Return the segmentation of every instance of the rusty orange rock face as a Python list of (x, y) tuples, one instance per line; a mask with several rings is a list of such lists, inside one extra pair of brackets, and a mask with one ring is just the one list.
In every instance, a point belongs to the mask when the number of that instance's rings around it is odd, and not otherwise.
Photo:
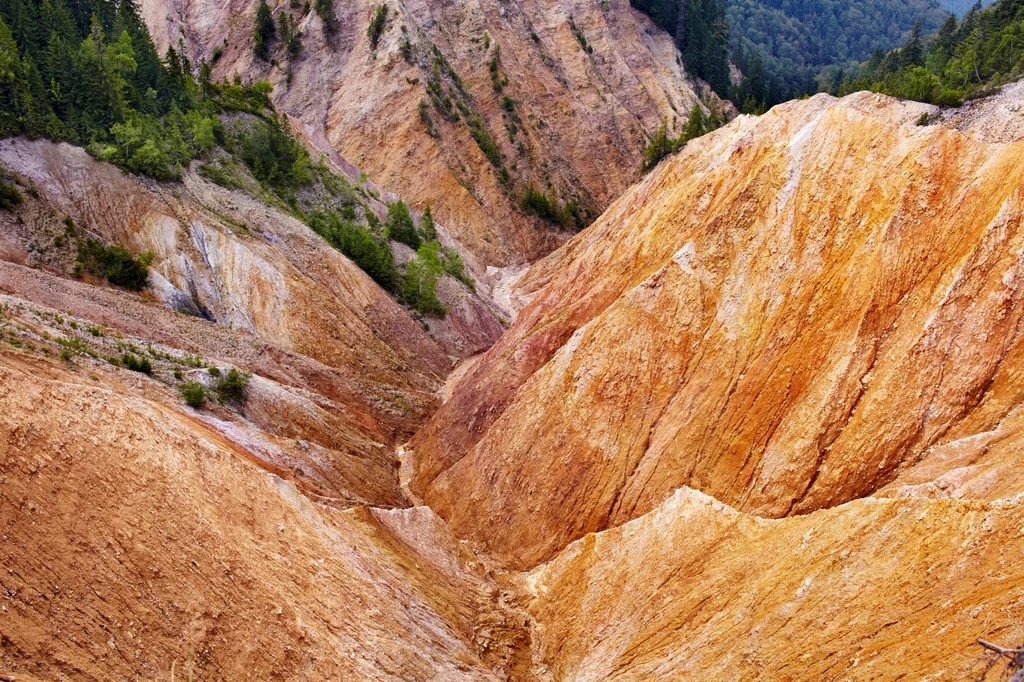
[(1024, 634), (1022, 604), (1024, 585), (1018, 570), (1022, 509), (1019, 503), (867, 499), (802, 516), (770, 521), (743, 514), (686, 487), (676, 492), (654, 511), (620, 527), (581, 539), (528, 575), (535, 597), (530, 608), (538, 621), (539, 649), (553, 679), (594, 680), (800, 680), (997, 679), (1001, 666), (984, 676), (988, 660), (974, 641), (979, 636), (1018, 646)]
[(680, 486), (694, 487), (742, 511), (773, 519), (832, 507), (880, 490), (950, 435), (965, 438), (990, 429), (1009, 413), (1020, 388), (1015, 361), (1019, 357), (1024, 199), (1024, 145), (991, 143), (945, 128), (912, 124), (924, 107), (862, 93), (839, 101), (823, 96), (778, 107), (759, 119), (746, 118), (690, 144), (612, 206), (597, 224), (527, 272), (522, 288), (538, 291), (514, 327), (454, 388), (454, 396), (412, 442), (417, 472), (411, 488), (463, 534), (515, 567), (531, 567), (587, 533), (618, 525), (651, 511)]

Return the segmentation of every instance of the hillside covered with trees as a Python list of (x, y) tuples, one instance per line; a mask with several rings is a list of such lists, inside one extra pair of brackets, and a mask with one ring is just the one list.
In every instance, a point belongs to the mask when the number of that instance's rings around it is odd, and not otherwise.
[(880, 49), (876, 50), (870, 60), (849, 72), (834, 94), (842, 94), (867, 89), (895, 96), (946, 106), (957, 105), (963, 100), (991, 93), (997, 86), (1024, 77), (1024, 0), (1002, 0), (986, 9), (974, 8), (958, 21), (953, 15), (932, 35), (926, 36), (918, 25), (908, 41), (900, 48), (885, 53)]
[[(939, 0), (939, 4), (945, 9), (955, 14), (961, 18), (977, 4), (977, 0)], [(986, 7), (992, 4), (992, 0), (984, 0), (981, 3), (982, 7)]]
[(176, 178), (191, 159), (214, 146), (222, 132), (216, 114), (225, 111), (263, 112), (269, 105), (269, 86), (223, 86), (211, 82), (209, 65), (200, 65), (198, 82), (183, 51), (171, 47), (161, 60), (132, 0), (80, 0), (70, 4), (67, 0), (3, 0), (0, 4), (0, 137), (23, 133), (29, 136), (63, 140), (86, 147), (98, 158), (110, 161), (128, 170), (161, 179)]
[[(689, 72), (707, 81), (718, 94), (729, 98), (746, 111), (752, 111), (830, 86), (838, 87), (843, 69), (869, 58), (875, 48), (891, 49), (906, 41), (918, 20), (926, 32), (938, 28), (948, 15), (935, 0), (731, 0), (727, 3), (717, 0), (631, 0), (632, 5), (649, 15), (658, 24), (674, 35)], [(729, 83), (727, 63), (731, 60), (745, 76), (745, 81), (737, 86)]]
[(868, 59), (875, 47), (892, 48), (906, 41), (916, 22), (921, 21), (926, 32), (938, 28), (948, 15), (934, 0), (732, 0), (728, 5), (728, 18), (732, 32), (733, 60), (744, 74), (754, 71), (753, 61), (759, 57), (764, 61), (768, 105), (817, 90), (819, 76), (828, 77), (827, 66), (845, 66)]

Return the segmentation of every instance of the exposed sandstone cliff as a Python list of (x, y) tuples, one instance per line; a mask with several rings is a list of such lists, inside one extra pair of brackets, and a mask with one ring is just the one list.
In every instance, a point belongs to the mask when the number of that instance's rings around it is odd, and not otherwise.
[(1022, 217), (1024, 213), (1024, 144), (989, 144), (973, 135), (914, 123), (926, 107), (861, 93), (839, 101), (823, 96), (782, 105), (759, 119), (745, 118), (688, 146), (610, 208), (598, 223), (522, 277), (522, 288), (538, 290), (510, 332), (459, 381), (452, 398), (412, 442), (416, 472), (410, 488), (449, 521), (456, 533), (478, 541), (515, 567), (531, 567), (588, 532), (616, 526), (652, 510), (680, 486), (694, 487), (738, 509), (769, 518), (808, 513), (874, 493), (947, 440), (965, 440), (995, 429), (1019, 401)]
[[(379, 183), (422, 208), (429, 201), (439, 219), (483, 266), (501, 266), (546, 254), (563, 239), (551, 226), (524, 215), (516, 204), (529, 181), (547, 193), (550, 186), (564, 203), (575, 196), (593, 218), (637, 178), (646, 136), (664, 120), (680, 128), (698, 98), (682, 69), (671, 37), (623, 0), (600, 2), (573, 0), (508, 3), (496, 0), (450, 3), (421, 0), (389, 1), (390, 14), (376, 50), (365, 35), (377, 1), (334, 3), (339, 28), (329, 36), (316, 12), (303, 13), (280, 2), (274, 12), (294, 15), (303, 34), (301, 54), (290, 59), (279, 46), (274, 53), (277, 67), (256, 59), (251, 48), (255, 0), (175, 3), (164, 0), (143, 0), (142, 13), (161, 50), (183, 38), (194, 59), (212, 59), (216, 52), (215, 76), (272, 81), (276, 106), (321, 131), (340, 153)], [(453, 124), (431, 105), (427, 85), (432, 80), (484, 122), (501, 150), (501, 164), (510, 172), (512, 191), (502, 184), (498, 167), (489, 162), (469, 132), (465, 110)], [(489, 65), (500, 45), (498, 75), (508, 81), (500, 93), (494, 89)], [(425, 100), (438, 135), (432, 138), (418, 111), (420, 100)], [(502, 98), (507, 95), (515, 101), (515, 115), (503, 108)], [(412, 53), (407, 61), (401, 53), (406, 40)], [(585, 51), (575, 31), (592, 47)]]

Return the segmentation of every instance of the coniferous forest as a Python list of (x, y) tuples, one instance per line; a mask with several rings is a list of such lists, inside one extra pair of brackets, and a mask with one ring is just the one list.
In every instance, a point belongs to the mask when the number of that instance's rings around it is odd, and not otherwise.
[(960, 20), (951, 15), (935, 33), (926, 36), (918, 24), (907, 42), (901, 48), (885, 53), (879, 48), (866, 63), (848, 71), (834, 94), (847, 94), (854, 91), (867, 89), (904, 98), (947, 106), (957, 105), (964, 100), (989, 93), (1002, 84), (1021, 78), (1024, 73), (1024, 0), (1003, 0), (983, 10), (978, 4)]
[[(728, 0), (631, 0), (632, 5), (649, 15), (654, 21), (674, 35), (688, 71), (708, 82), (716, 93), (731, 100), (745, 112), (759, 111), (776, 103), (824, 89), (838, 89), (845, 68), (868, 59), (876, 47), (892, 48), (906, 41), (917, 21), (925, 32), (939, 28), (948, 13), (931, 0)], [(746, 78), (741, 84), (730, 84), (728, 67), (730, 60)]]
[[(822, 90), (838, 94), (867, 89), (933, 103), (954, 104), (1017, 76), (1024, 70), (1022, 0), (1003, 0), (985, 10), (978, 4), (959, 20), (927, 0), (690, 0), (630, 0), (675, 37), (685, 68), (748, 113), (761, 111), (775, 103)], [(225, 140), (218, 113), (240, 111), (273, 117), (267, 83), (253, 86), (212, 82), (209, 64), (190, 65), (183, 48), (158, 54), (133, 0), (0, 0), (0, 136), (19, 134), (67, 141), (86, 147), (95, 157), (158, 179), (176, 178), (189, 161)], [(738, 84), (730, 80), (730, 61), (744, 77)]]
[(33, 137), (45, 137), (85, 146), (95, 157), (158, 179), (176, 178), (190, 159), (214, 146), (223, 132), (216, 114), (226, 110), (261, 112), (269, 105), (269, 86), (218, 85), (210, 80), (210, 65), (200, 64), (197, 80), (183, 50), (172, 47), (160, 58), (133, 0), (1, 0), (0, 5), (0, 137), (20, 133)]

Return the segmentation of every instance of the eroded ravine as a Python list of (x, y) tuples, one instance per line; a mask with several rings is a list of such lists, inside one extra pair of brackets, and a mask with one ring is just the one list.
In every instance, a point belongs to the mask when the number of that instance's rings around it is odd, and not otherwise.
[(508, 564), (525, 570), (552, 558), (571, 541), (649, 513), (682, 485), (698, 489), (741, 511), (772, 518), (823, 510), (879, 491), (954, 432), (961, 438), (992, 429), (1015, 403), (1022, 309), (1019, 286), (1024, 170), (1021, 142), (987, 144), (978, 136), (914, 123), (928, 107), (863, 93), (839, 101), (822, 96), (777, 107), (760, 119), (742, 118), (688, 146), (618, 201), (590, 230), (534, 267), (522, 279), (544, 282), (513, 327), (462, 379), (450, 399), (410, 443), (418, 464), (410, 488), (449, 522), (456, 534), (471, 539)]
[[(169, 197), (103, 166), (117, 192), (49, 179), (93, 162), (56, 145), (33, 157), (25, 140), (5, 143), (3, 160), (38, 188), (9, 229), (0, 271), (0, 589), (0, 672), (12, 680), (168, 679), (192, 666), (197, 679), (534, 680), (765, 679), (970, 679), (984, 664), (971, 647), (978, 636), (1009, 644), (1024, 640), (1020, 476), (1020, 264), (1024, 174), (1020, 142), (916, 123), (923, 106), (863, 94), (837, 101), (822, 97), (777, 108), (759, 119), (743, 117), (666, 161), (591, 227), (518, 279), (507, 300), (526, 304), (512, 328), (490, 351), (465, 361), (442, 392), (452, 362), (439, 343), (347, 260), (276, 212), (188, 177), (189, 194)], [(159, 301), (17, 263), (23, 230), (38, 229), (38, 243), (71, 212), (84, 229), (159, 249), (153, 268), (169, 281), (218, 291), (220, 323), (174, 312)], [(252, 372), (244, 404), (211, 400), (199, 412), (183, 405), (174, 376), (211, 383), (208, 366)], [(189, 203), (197, 198), (251, 224), (247, 235)], [(153, 359), (148, 376), (109, 361), (126, 351)], [(205, 257), (192, 252), (193, 232), (202, 230)], [(411, 507), (402, 483), (428, 505)]]

